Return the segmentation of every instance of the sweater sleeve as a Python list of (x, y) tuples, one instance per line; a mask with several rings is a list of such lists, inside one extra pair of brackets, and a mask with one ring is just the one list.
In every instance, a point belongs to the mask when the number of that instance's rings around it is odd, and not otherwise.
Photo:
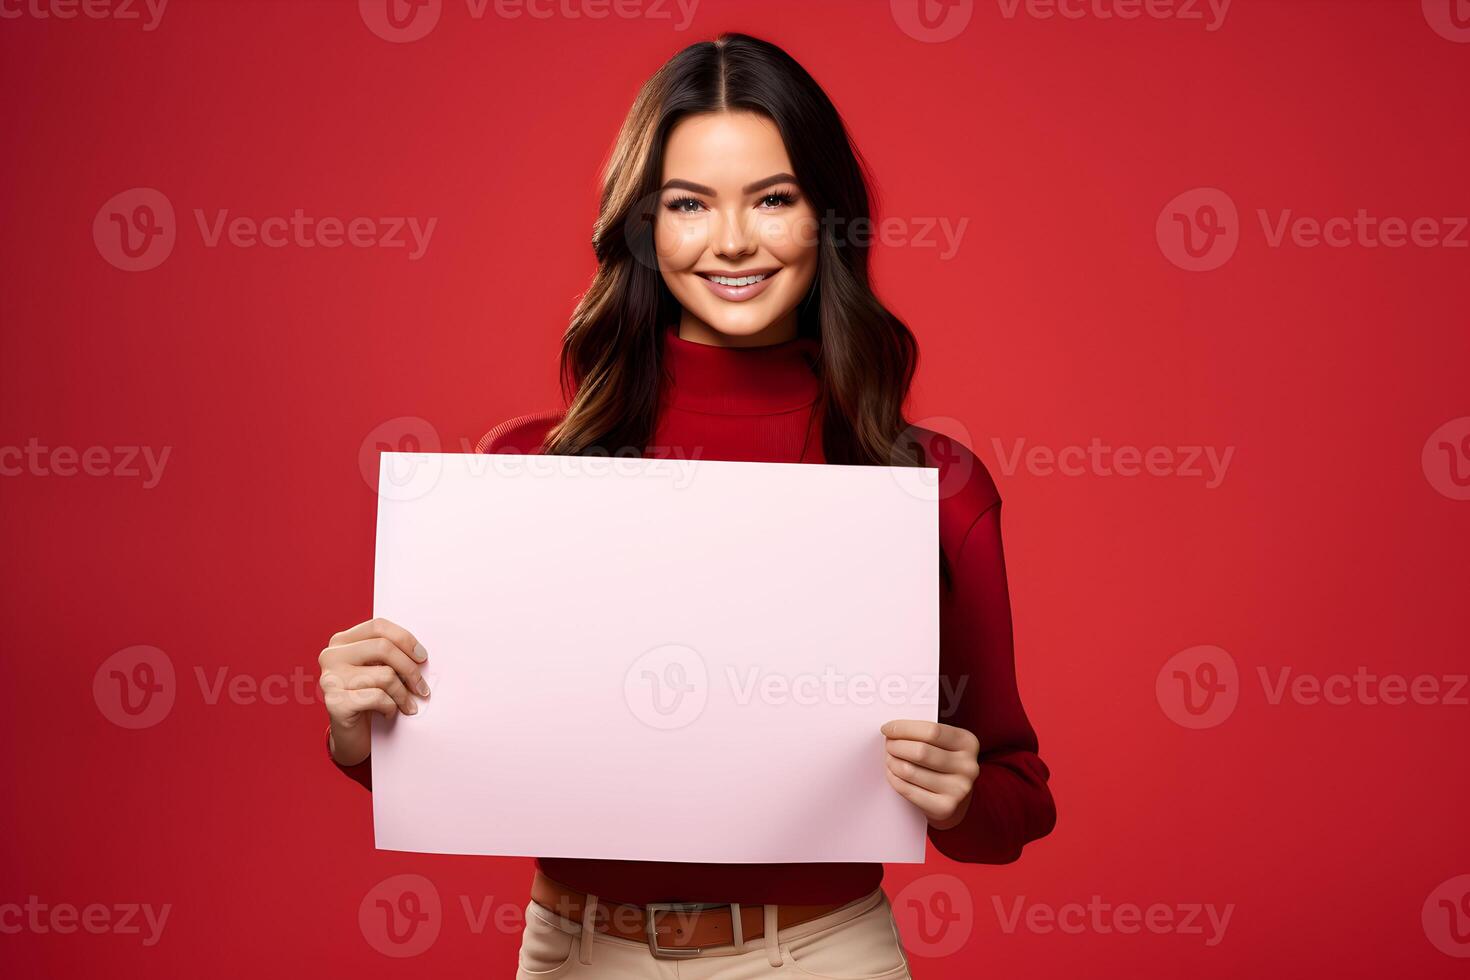
[(324, 735), (324, 746), (328, 759), (338, 770), (370, 791), (372, 787), (371, 768), (371, 759), (370, 755), (357, 764), (350, 766), (345, 766), (339, 763), (332, 757), (330, 749), (330, 725)]
[(1038, 739), (1024, 711), (1017, 688), (1008, 587), (1000, 531), (1000, 503), (998, 499), (975, 517), (951, 563), (953, 589), (941, 589), (941, 722), (969, 730), (980, 740), (979, 771), (964, 820), (946, 831), (930, 827), (929, 836), (939, 851), (956, 861), (1004, 865), (1017, 859), (1026, 843), (1046, 835), (1055, 827), (1055, 806), (1048, 784), (1050, 771), (1038, 754)]

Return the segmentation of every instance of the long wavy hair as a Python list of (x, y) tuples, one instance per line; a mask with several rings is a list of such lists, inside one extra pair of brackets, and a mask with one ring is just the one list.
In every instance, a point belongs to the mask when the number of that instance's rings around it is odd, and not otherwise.
[(603, 176), (600, 210), (591, 240), (599, 268), (576, 308), (563, 338), (560, 377), (567, 412), (548, 433), (541, 450), (555, 455), (641, 454), (651, 440), (658, 410), (663, 329), (679, 320), (680, 307), (662, 279), (652, 244), (665, 140), (675, 124), (688, 115), (726, 110), (750, 110), (772, 119), (784, 141), (798, 183), (815, 208), (820, 231), (816, 281), (798, 310), (798, 335), (818, 339), (819, 408), (825, 461), (837, 464), (926, 465), (922, 448), (909, 431), (902, 411), (916, 366), (917, 344), (909, 328), (877, 299), (870, 286), (867, 236), (850, 232), (871, 226), (866, 170), (833, 103), (803, 67), (778, 46), (744, 34), (728, 33), (679, 51), (644, 84), (623, 124)]

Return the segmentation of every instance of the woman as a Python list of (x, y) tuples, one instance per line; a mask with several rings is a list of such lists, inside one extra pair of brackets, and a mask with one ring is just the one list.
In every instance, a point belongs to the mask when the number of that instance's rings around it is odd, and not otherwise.
[[(872, 294), (863, 229), (870, 216), (864, 174), (837, 111), (812, 78), (781, 49), (748, 36), (731, 34), (681, 50), (642, 87), (609, 160), (593, 242), (599, 267), (564, 336), (561, 375), (567, 410), (511, 419), (487, 433), (478, 450), (576, 455), (637, 447), (646, 456), (940, 467), (941, 671), (953, 703), (940, 704), (941, 723), (896, 719), (884, 726), (888, 782), (926, 816), (933, 844), (954, 860), (1007, 863), (1055, 824), (1047, 770), (1017, 694), (997, 492), (983, 466), (966, 448), (905, 422), (902, 412), (918, 353), (912, 333)], [(897, 978), (910, 976), (877, 864), (706, 865), (599, 860), (539, 859), (520, 952), (520, 977), (667, 977), (674, 957), (681, 977), (742, 978), (784, 972), (833, 978)], [(377, 619), (335, 635), (320, 659), (330, 718), (328, 748), (338, 766), (368, 784), (369, 714), (415, 713), (427, 654), (408, 629)]]

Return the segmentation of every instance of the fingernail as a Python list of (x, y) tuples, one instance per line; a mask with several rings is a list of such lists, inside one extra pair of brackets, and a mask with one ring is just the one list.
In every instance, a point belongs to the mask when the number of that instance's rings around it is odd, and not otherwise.
[(410, 699), (406, 712), (407, 714), (412, 715), (418, 713), (418, 705)]
[(418, 693), (424, 696), (428, 696), (430, 692), (426, 681), (421, 679), (418, 684)]
[(421, 663), (427, 660), (427, 653), (422, 644), (416, 644), (412, 655), (415, 660)]

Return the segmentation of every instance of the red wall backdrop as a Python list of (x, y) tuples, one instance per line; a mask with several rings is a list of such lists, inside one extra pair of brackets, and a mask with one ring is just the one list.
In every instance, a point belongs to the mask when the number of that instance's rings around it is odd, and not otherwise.
[[(758, 2), (645, 0), (434, 0), (394, 28), (383, 2), (171, 2), (161, 11), (116, 0), (0, 0), (4, 123), (0, 381), (3, 859), (0, 863), (0, 971), (9, 976), (511, 975), (530, 862), (375, 852), (368, 796), (326, 764), (314, 658), (331, 631), (370, 615), (375, 498), (360, 466), (381, 444), (459, 450), (504, 417), (554, 406), (558, 335), (589, 273), (597, 172), (639, 82), (678, 47), (732, 28), (784, 44), (831, 92), (873, 168), (886, 225), (875, 258), (880, 294), (919, 334), (924, 356), (911, 414), (964, 433), (1002, 488), (1022, 691), (1053, 773), (1060, 825), (1012, 866), (893, 866), (887, 879), (921, 977), (1266, 976), (1316, 969), (1338, 977), (1463, 977), (1470, 954), (1470, 875), (1466, 596), (1470, 511), (1467, 126), (1470, 9), (1463, 0), (1320, 2), (967, 1), (917, 12), (913, 0)], [(437, 911), (407, 947), (393, 944), (372, 909), (409, 887)]]

